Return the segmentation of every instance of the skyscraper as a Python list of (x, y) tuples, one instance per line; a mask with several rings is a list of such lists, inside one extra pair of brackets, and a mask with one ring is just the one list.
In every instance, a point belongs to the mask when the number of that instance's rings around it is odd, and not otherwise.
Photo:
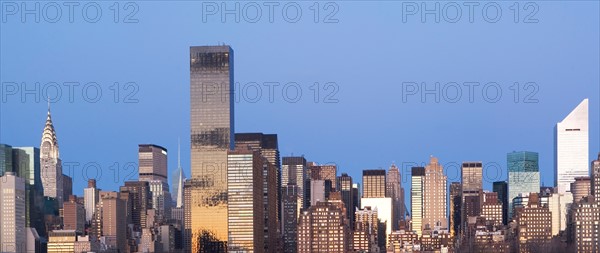
[(589, 170), (588, 166), (589, 156), (589, 144), (588, 99), (584, 99), (570, 114), (555, 126), (555, 183), (558, 188), (558, 193), (570, 192), (570, 185), (576, 177), (589, 176)]
[(122, 196), (125, 193), (129, 193), (131, 197), (131, 215), (132, 223), (134, 226), (134, 230), (140, 232), (142, 228), (147, 228), (147, 210), (151, 208), (151, 195), (149, 187), (149, 183), (145, 181), (126, 181), (123, 186), (120, 187), (120, 192)]
[(45, 238), (45, 230), (43, 216), (44, 205), (43, 190), (40, 167), (40, 152), (39, 148), (33, 147), (13, 147), (13, 166), (17, 176), (22, 178), (25, 180), (26, 194), (26, 226), (29, 227), (35, 228), (37, 233)]
[(540, 189), (540, 178), (538, 160), (538, 153), (534, 152), (522, 151), (520, 152), (512, 152), (507, 154), (508, 182), (508, 200), (509, 204), (508, 209), (508, 217), (512, 217), (513, 213), (512, 199), (516, 197), (520, 193), (527, 194), (532, 192), (537, 193)]
[(462, 186), (460, 182), (452, 182), (450, 186), (450, 230), (451, 236), (455, 236), (459, 234), (460, 230), (461, 221), (462, 191)]
[(349, 230), (347, 221), (345, 215), (345, 211), (342, 205), (334, 202), (324, 201), (312, 206), (300, 214), (298, 229), (298, 253), (325, 252), (340, 252), (338, 253), (348, 252), (349, 244)]
[(386, 183), (387, 196), (392, 198), (394, 214), (392, 225), (393, 230), (399, 230), (399, 222), (404, 219), (404, 189), (402, 188), (402, 184), (401, 175), (398, 168), (395, 164), (392, 164), (387, 172)]
[(24, 252), (26, 244), (26, 232), (25, 228), (26, 220), (25, 221), (26, 209), (25, 196), (26, 192), (24, 179), (16, 176), (14, 172), (5, 172), (4, 176), (0, 177), (0, 201), (2, 208), (0, 212), (0, 252)]
[(423, 190), (425, 174), (425, 167), (413, 167), (411, 170), (411, 210), (412, 230), (420, 236), (422, 235), (423, 221), (424, 212), (423, 208), (424, 206), (423, 195)]
[(482, 173), (483, 171), (482, 162), (463, 162), (461, 169), (462, 189), (463, 197), (471, 195), (479, 195), (479, 191), (483, 189), (482, 182)]
[(502, 223), (505, 225), (509, 223), (507, 223), (508, 211), (508, 185), (506, 181), (495, 181), (497, 182), (493, 182), (493, 192), (497, 192), (498, 198), (502, 204)]
[(99, 191), (97, 187), (96, 186), (96, 180), (94, 179), (89, 179), (88, 182), (88, 187), (84, 189), (84, 203), (86, 222), (91, 222), (95, 211), (96, 211), (96, 206), (99, 201)]
[(228, 224), (229, 228), (228, 247), (228, 252), (263, 252), (264, 246), (264, 225), (263, 180), (263, 158), (258, 151), (253, 151), (240, 149), (235, 151), (230, 151), (228, 157)]
[(592, 160), (591, 167), (591, 194), (595, 196), (596, 199), (600, 200), (600, 152), (597, 159), (593, 161)]
[(85, 221), (85, 210), (83, 204), (76, 202), (76, 196), (71, 195), (68, 200), (64, 202), (63, 207), (63, 224), (65, 230), (73, 230), (80, 234), (80, 235), (84, 233)]
[(185, 178), (185, 177), (181, 164), (180, 145), (178, 141), (178, 154), (177, 167), (176, 171), (172, 174), (172, 179), (171, 187), (172, 185), (171, 198), (173, 202), (174, 200), (174, 205), (175, 207), (179, 207), (183, 206), (183, 182)]
[(167, 149), (163, 147), (153, 144), (139, 144), (138, 148), (139, 168), (139, 181), (148, 181), (159, 180), (163, 182), (168, 183), (167, 178)]
[(301, 157), (282, 157), (282, 186), (290, 184), (296, 185), (298, 188), (298, 193), (300, 197), (299, 202), (302, 207), (306, 201), (304, 201), (305, 181), (310, 181), (307, 168), (307, 162), (304, 157), (300, 156)]
[(4, 144), (0, 144), (0, 176), (4, 175), (5, 172), (8, 172), (13, 171), (13, 164), (12, 150), (12, 146)]
[(363, 193), (362, 198), (382, 198), (386, 197), (386, 174), (385, 170), (363, 170), (363, 176), (362, 180), (363, 184)]
[(581, 200), (585, 197), (591, 194), (591, 178), (587, 176), (585, 177), (576, 177), (574, 182), (572, 182), (570, 187), (572, 195), (573, 195), (573, 202), (576, 203)]
[(347, 212), (346, 216), (349, 220), (349, 224), (351, 228), (354, 228), (354, 211), (357, 206), (354, 201), (352, 194), (352, 186), (353, 184), (352, 177), (345, 173), (341, 173), (343, 174), (337, 178), (337, 185), (335, 188), (341, 193), (341, 197)]
[(102, 235), (105, 239), (105, 243), (108, 247), (108, 249), (121, 250), (126, 252), (126, 242), (127, 216), (126, 207), (127, 205), (121, 197), (122, 194), (128, 194), (130, 193), (108, 192), (101, 192), (101, 202), (100, 213), (102, 228)]
[(280, 161), (277, 136), (276, 134), (248, 133), (235, 133), (235, 150), (245, 150), (258, 151), (260, 156), (263, 157), (263, 188), (264, 220), (265, 251), (270, 252), (275, 252), (278, 244), (280, 234), (279, 232), (280, 224), (278, 219), (280, 211), (280, 198), (278, 189), (280, 180)]
[(432, 229), (436, 227), (443, 230), (448, 229), (447, 212), (447, 178), (444, 174), (442, 165), (439, 163), (437, 158), (432, 156), (429, 163), (425, 168), (425, 175), (423, 183), (423, 229), (427, 228)]
[(310, 179), (313, 180), (321, 180), (325, 181), (329, 180), (331, 183), (332, 188), (335, 188), (337, 184), (337, 166), (335, 165), (318, 165), (314, 164), (309, 166)]
[(62, 163), (59, 156), (59, 148), (56, 134), (51, 117), (50, 108), (48, 108), (47, 118), (46, 121), (42, 136), (40, 148), (41, 152), (41, 179), (45, 197), (50, 197), (56, 199), (59, 208), (62, 208), (63, 198), (63, 184)]
[(301, 188), (294, 184), (287, 184), (282, 187), (282, 223), (283, 249), (285, 253), (293, 253), (297, 252), (297, 241), (298, 235), (297, 231), (298, 225), (298, 217), (301, 210), (302, 202), (300, 196)]
[(207, 240), (191, 240), (193, 245), (189, 245), (193, 252), (207, 252), (213, 250), (226, 250), (220, 245), (228, 239), (227, 196), (227, 153), (234, 148), (234, 102), (233, 98), (234, 74), (234, 53), (232, 48), (228, 46), (196, 46), (190, 48), (190, 89), (191, 171), (190, 196), (192, 197), (190, 206), (189, 225), (185, 228), (190, 230), (190, 237), (201, 239), (201, 235)]

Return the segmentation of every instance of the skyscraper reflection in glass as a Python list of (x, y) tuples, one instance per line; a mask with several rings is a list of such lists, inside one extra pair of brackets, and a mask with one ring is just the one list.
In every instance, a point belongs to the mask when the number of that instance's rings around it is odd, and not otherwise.
[(192, 252), (217, 252), (226, 250), (226, 244), (228, 236), (227, 199), (227, 166), (228, 150), (233, 149), (234, 141), (234, 119), (232, 93), (233, 95), (233, 51), (231, 47), (225, 45), (221, 46), (195, 46), (190, 48), (190, 89), (191, 171), (190, 190), (192, 196), (189, 215), (186, 215), (186, 229), (192, 237), (188, 239)]

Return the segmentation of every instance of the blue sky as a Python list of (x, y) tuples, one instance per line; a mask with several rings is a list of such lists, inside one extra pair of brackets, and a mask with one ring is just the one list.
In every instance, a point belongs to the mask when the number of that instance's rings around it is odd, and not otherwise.
[[(534, 2), (532, 6), (520, 5), (516, 23), (513, 2), (496, 2), (485, 18), (482, 13), (483, 1), (475, 8), (473, 22), (469, 22), (468, 7), (460, 3), (462, 15), (457, 23), (450, 23), (455, 5), (439, 2), (442, 15), (438, 24), (430, 14), (423, 23), (418, 15), (406, 15), (401, 2), (381, 1), (319, 2), (318, 24), (314, 22), (314, 2), (295, 2), (302, 12), (297, 23), (287, 22), (294, 15), (281, 16), (282, 3), (276, 7), (273, 23), (269, 22), (265, 2), (255, 2), (263, 9), (260, 21), (252, 24), (254, 2), (239, 2), (243, 13), (238, 24), (231, 15), (221, 22), (221, 2), (165, 1), (132, 2), (131, 6), (119, 3), (118, 23), (114, 22), (114, 2), (96, 2), (103, 13), (95, 24), (85, 20), (94, 18), (93, 8), (85, 18), (80, 14), (84, 4), (76, 5), (72, 24), (65, 6), (57, 23), (52, 23), (54, 6), (41, 2), (39, 24), (31, 14), (22, 22), (20, 8), (14, 16), (11, 2), (3, 1), (0, 46), (2, 100), (0, 104), (0, 142), (16, 146), (39, 146), (47, 107), (42, 95), (56, 96), (54, 82), (61, 87), (62, 95), (51, 105), (63, 162), (80, 164), (71, 173), (74, 177), (74, 193), (80, 195), (85, 184), (81, 169), (88, 164), (88, 176), (94, 177), (93, 164), (100, 165), (99, 188), (115, 189), (131, 175), (138, 176), (126, 165), (137, 160), (137, 143), (154, 143), (170, 149), (169, 172), (176, 170), (177, 138), (182, 138), (182, 166), (189, 176), (189, 46), (227, 43), (235, 49), (235, 81), (239, 83), (241, 97), (235, 105), (235, 132), (278, 133), (281, 156), (302, 155), (313, 162), (338, 164), (340, 170), (358, 179), (363, 169), (386, 168), (393, 162), (406, 165), (402, 172), (408, 194), (409, 179), (406, 167), (427, 162), (431, 154), (447, 165), (449, 181), (458, 181), (456, 165), (463, 161), (478, 160), (487, 164), (485, 188), (491, 189), (491, 181), (506, 179), (506, 153), (515, 150), (539, 151), (542, 179), (545, 185), (553, 185), (553, 129), (583, 98), (590, 98), (590, 161), (600, 151), (599, 3), (595, 1), (567, 1)], [(420, 82), (433, 89), (439, 81), (440, 102), (430, 93), (422, 102)], [(22, 86), (14, 93), (14, 83), (23, 83), (41, 98), (25, 94)], [(495, 16), (493, 7), (503, 10), (496, 23), (485, 21)], [(278, 82), (270, 102), (267, 83)], [(217, 15), (209, 15), (203, 8), (218, 5)], [(303, 91), (296, 103), (285, 101), (295, 97), (295, 87)], [(468, 94), (470, 81), (478, 83), (472, 96)], [(416, 94), (406, 92), (414, 83), (420, 84)], [(68, 95), (69, 82), (75, 82), (74, 95)], [(262, 87), (262, 96), (255, 99), (256, 85)], [(103, 92), (95, 103), (95, 87)], [(122, 23), (125, 18), (137, 19), (138, 23)], [(421, 2), (405, 2), (404, 9), (415, 3), (420, 7)], [(456, 97), (456, 87), (461, 87), (462, 96)], [(425, 2), (427, 8), (434, 8), (435, 2)], [(284, 86), (288, 88), (288, 97), (281, 94)], [(496, 98), (495, 91), (499, 87), (503, 94)], [(488, 96), (481, 95), (485, 85)], [(83, 87), (87, 88), (87, 96), (82, 95)], [(322, 23), (326, 19), (338, 23)], [(527, 19), (538, 23), (523, 23)], [(126, 16), (137, 9), (134, 16)]]

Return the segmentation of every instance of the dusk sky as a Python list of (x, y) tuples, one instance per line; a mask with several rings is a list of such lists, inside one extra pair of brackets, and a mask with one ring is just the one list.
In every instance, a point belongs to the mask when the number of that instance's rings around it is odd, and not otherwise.
[[(491, 181), (506, 180), (506, 153), (513, 151), (538, 151), (543, 185), (554, 185), (554, 126), (585, 98), (590, 98), (590, 162), (600, 152), (599, 5), (597, 1), (562, 1), (536, 2), (528, 7), (521, 1), (515, 18), (514, 2), (495, 2), (502, 12), (494, 24), (494, 9), (488, 9), (488, 16), (482, 16), (483, 2), (475, 8), (473, 22), (469, 22), (469, 8), (461, 2), (462, 14), (454, 24), (455, 6), (446, 6), (438, 23), (431, 14), (422, 22), (420, 14), (408, 15), (407, 8), (421, 5), (415, 2), (367, 1), (322, 2), (295, 2), (303, 13), (295, 24), (281, 12), (284, 2), (275, 7), (273, 22), (269, 22), (267, 2), (237, 2), (249, 12), (241, 15), (238, 24), (230, 14), (221, 20), (221, 2), (161, 1), (120, 2), (118, 16), (114, 11), (114, 2), (97, 2), (102, 12), (98, 22), (92, 23), (81, 15), (82, 5), (76, 6), (71, 24), (65, 5), (57, 23), (50, 23), (55, 16), (51, 5), (36, 24), (34, 15), (22, 17), (3, 1), (0, 34), (0, 78), (2, 84), (0, 110), (0, 142), (14, 146), (40, 146), (47, 108), (45, 96), (55, 98), (51, 105), (64, 173), (74, 177), (73, 193), (81, 196), (86, 185), (81, 168), (96, 162), (102, 168), (97, 177), (100, 189), (115, 190), (127, 180), (137, 179), (137, 173), (127, 163), (137, 163), (137, 144), (152, 143), (169, 149), (169, 173), (177, 168), (177, 140), (181, 137), (182, 163), (186, 175), (190, 175), (189, 46), (229, 44), (234, 50), (236, 92), (235, 115), (235, 132), (278, 133), (281, 156), (303, 155), (310, 161), (338, 164), (338, 173), (346, 172), (359, 182), (362, 169), (388, 168), (393, 161), (402, 168), (403, 185), (408, 195), (410, 187), (410, 166), (426, 164), (432, 154), (447, 168), (448, 182), (459, 181), (461, 161), (484, 161), (484, 189), (491, 190)], [(421, 82), (440, 94), (438, 103), (433, 94), (422, 96)], [(252, 24), (255, 6), (262, 7), (262, 16)], [(66, 83), (77, 82), (72, 96)], [(64, 164), (79, 163), (70, 173)], [(271, 95), (266, 84), (277, 83)], [(476, 82), (473, 95), (469, 93), (470, 82)], [(61, 87), (62, 97), (56, 98), (56, 86)], [(95, 86), (102, 92), (95, 103)], [(256, 97), (256, 87), (261, 87), (262, 96)], [(215, 15), (205, 12), (216, 5)], [(83, 87), (88, 87), (88, 96), (82, 95)], [(462, 95), (457, 97), (456, 87), (460, 87)], [(25, 95), (24, 88), (35, 91)], [(286, 86), (288, 97), (281, 94)], [(87, 175), (94, 178), (94, 168)], [(298, 87), (303, 94), (296, 97)], [(482, 95), (485, 86), (488, 96)]]

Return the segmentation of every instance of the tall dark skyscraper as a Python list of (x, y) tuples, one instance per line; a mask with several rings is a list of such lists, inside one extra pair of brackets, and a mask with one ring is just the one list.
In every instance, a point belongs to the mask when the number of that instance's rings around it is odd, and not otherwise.
[(225, 251), (228, 234), (227, 199), (227, 167), (228, 151), (234, 148), (234, 101), (232, 95), (234, 91), (234, 53), (232, 48), (228, 46), (195, 46), (190, 48), (190, 99), (191, 179), (188, 184), (190, 192), (190, 215), (186, 215), (186, 235), (193, 237), (185, 239), (190, 245), (184, 246), (195, 252)]
[(455, 236), (460, 233), (461, 217), (462, 195), (462, 186), (460, 182), (452, 182), (450, 186), (450, 228), (451, 236)]
[(40, 161), (40, 150), (35, 147), (16, 147), (12, 148), (13, 166), (16, 175), (24, 179), (25, 179), (26, 195), (26, 227), (34, 227), (40, 236), (46, 236), (43, 219), (44, 200), (43, 199), (43, 188), (41, 180)]
[(293, 253), (297, 252), (297, 242), (298, 235), (297, 231), (298, 225), (298, 218), (302, 203), (300, 202), (301, 198), (299, 198), (300, 187), (294, 184), (289, 184), (282, 187), (282, 224), (283, 246), (284, 252), (289, 253)]
[(493, 182), (493, 192), (496, 192), (498, 195), (498, 199), (501, 201), (502, 205), (502, 222), (505, 226), (507, 224), (508, 212), (508, 186), (506, 181), (496, 181), (498, 182)]
[(345, 173), (341, 173), (343, 174), (337, 178), (337, 184), (336, 188), (341, 194), (342, 201), (346, 209), (346, 217), (348, 217), (350, 226), (352, 228), (354, 228), (354, 220), (355, 222), (354, 214), (355, 210), (358, 206), (354, 203), (354, 199), (352, 193), (352, 186), (353, 184), (352, 177)]

